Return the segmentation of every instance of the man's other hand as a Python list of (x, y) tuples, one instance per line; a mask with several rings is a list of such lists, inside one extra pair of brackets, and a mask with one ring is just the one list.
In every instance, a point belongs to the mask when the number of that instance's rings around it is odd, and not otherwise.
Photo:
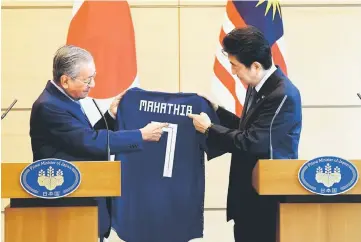
[(202, 112), (202, 113), (198, 115), (199, 114), (189, 114), (188, 117), (193, 119), (193, 124), (196, 130), (202, 133), (205, 133), (206, 129), (211, 126), (211, 121), (207, 114)]
[(145, 127), (140, 129), (142, 136), (143, 140), (146, 141), (159, 141), (160, 138), (163, 132), (163, 128), (167, 127), (169, 125), (166, 123), (150, 123), (145, 126)]

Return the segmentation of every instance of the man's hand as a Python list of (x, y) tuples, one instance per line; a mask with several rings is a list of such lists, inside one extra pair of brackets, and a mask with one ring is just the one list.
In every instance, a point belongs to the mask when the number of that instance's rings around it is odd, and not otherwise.
[(196, 130), (202, 133), (205, 133), (206, 129), (211, 126), (211, 121), (207, 114), (202, 112), (200, 115), (194, 114), (189, 114), (188, 117), (193, 119), (193, 124)]
[(146, 141), (159, 141), (160, 138), (163, 132), (163, 128), (168, 126), (168, 124), (166, 123), (150, 123), (145, 126), (145, 127), (140, 129), (142, 136), (143, 140)]
[(214, 99), (215, 98), (213, 98), (209, 96), (204, 93), (197, 93), (197, 95), (204, 98), (210, 102), (215, 112), (216, 111), (217, 111), (219, 107), (219, 106)]
[(115, 97), (112, 102), (110, 106), (109, 111), (113, 117), (116, 117), (119, 104), (122, 98), (126, 92), (128, 90), (126, 90), (122, 92)]

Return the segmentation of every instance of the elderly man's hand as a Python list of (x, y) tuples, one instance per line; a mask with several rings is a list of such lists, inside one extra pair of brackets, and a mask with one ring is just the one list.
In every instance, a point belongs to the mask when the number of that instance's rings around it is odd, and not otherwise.
[(188, 117), (193, 119), (193, 124), (196, 130), (200, 132), (201, 133), (205, 133), (206, 129), (211, 126), (211, 121), (207, 114), (202, 112), (200, 115), (196, 114), (189, 114)]
[(117, 110), (120, 102), (122, 98), (126, 92), (128, 90), (126, 90), (122, 92), (115, 97), (112, 102), (109, 109), (110, 113), (114, 116), (112, 117), (116, 117), (117, 113)]
[(143, 140), (146, 141), (159, 141), (161, 137), (163, 132), (163, 128), (168, 127), (168, 123), (164, 123), (152, 122), (154, 123), (149, 123), (144, 127), (140, 129), (142, 136)]

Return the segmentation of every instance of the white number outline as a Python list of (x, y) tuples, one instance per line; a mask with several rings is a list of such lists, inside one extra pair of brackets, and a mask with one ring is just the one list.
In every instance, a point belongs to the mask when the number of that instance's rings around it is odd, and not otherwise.
[[(177, 134), (178, 124), (169, 123), (168, 127), (163, 127), (163, 131), (168, 133), (166, 148), (165, 159), (163, 173), (163, 177), (172, 177), (173, 166), (174, 162), (174, 158), (176, 143)], [(152, 123), (160, 123), (158, 122), (152, 121)]]

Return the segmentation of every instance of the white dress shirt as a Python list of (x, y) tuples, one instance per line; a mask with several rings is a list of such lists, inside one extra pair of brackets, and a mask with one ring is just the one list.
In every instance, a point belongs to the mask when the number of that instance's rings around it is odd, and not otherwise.
[(269, 77), (277, 70), (277, 67), (274, 65), (273, 64), (269, 70), (268, 69), (265, 75), (262, 79), (255, 87), (255, 89), (257, 92), (258, 93), (261, 88)]
[[(86, 115), (85, 111), (82, 106), (81, 104), (82, 103), (77, 100), (75, 100), (71, 97), (60, 87), (52, 80), (51, 79), (51, 83), (61, 92), (71, 100), (74, 102), (78, 103), (80, 105), (82, 112), (83, 110), (84, 115)], [(113, 115), (114, 114), (109, 111), (111, 110), (108, 110), (109, 115), (114, 119), (117, 118)]]

